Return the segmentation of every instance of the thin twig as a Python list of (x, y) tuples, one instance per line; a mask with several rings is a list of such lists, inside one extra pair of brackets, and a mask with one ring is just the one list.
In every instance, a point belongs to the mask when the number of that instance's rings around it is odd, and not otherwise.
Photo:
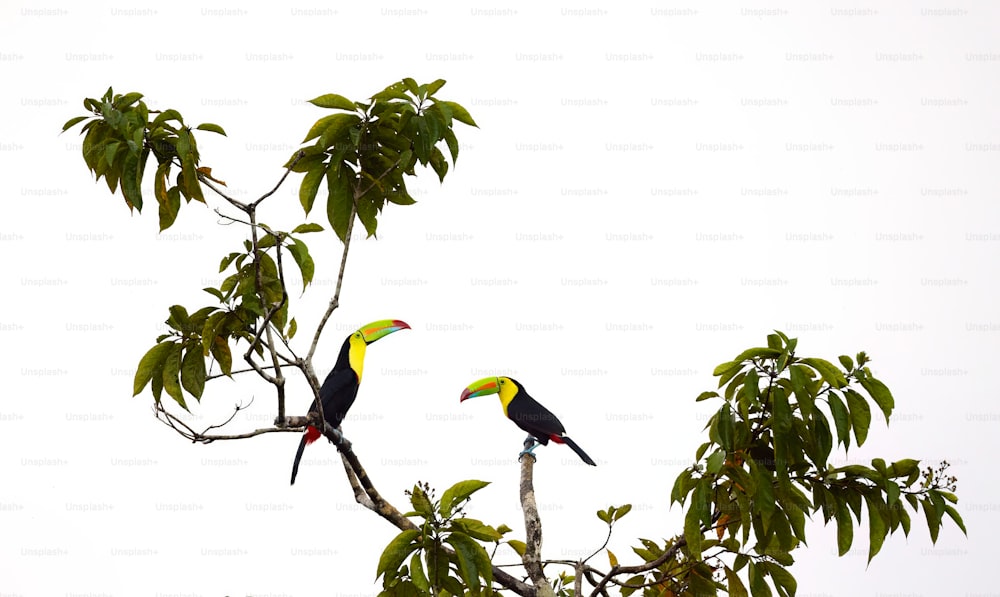
[(277, 191), (291, 172), (297, 163), (306, 155), (303, 150), (299, 150), (290, 165), (286, 169), (286, 170), (274, 188), (249, 205), (250, 209), (254, 208)]

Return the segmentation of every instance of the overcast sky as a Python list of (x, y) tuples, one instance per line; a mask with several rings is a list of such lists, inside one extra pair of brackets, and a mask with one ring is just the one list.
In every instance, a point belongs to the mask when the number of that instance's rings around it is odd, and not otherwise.
[[(492, 373), (512, 375), (553, 412), (600, 466), (584, 467), (565, 445), (540, 448), (535, 478), (548, 558), (581, 558), (600, 546), (605, 528), (593, 512), (630, 501), (635, 509), (617, 528), (610, 546), (625, 564), (638, 537), (661, 540), (682, 531), (682, 509), (668, 510), (670, 485), (703, 440), (702, 426), (719, 403), (693, 401), (715, 385), (710, 371), (778, 328), (799, 339), (799, 355), (830, 359), (864, 350), (897, 399), (890, 429), (876, 416), (867, 445), (834, 458), (836, 464), (909, 457), (953, 463), (968, 540), (947, 520), (935, 547), (918, 513), (909, 539), (893, 535), (867, 568), (867, 526), (845, 558), (836, 557), (835, 529), (814, 521), (793, 570), (802, 596), (1000, 595), (990, 573), (999, 508), (994, 473), (1000, 417), (994, 380), (1000, 333), (997, 278), (1000, 253), (1000, 59), (998, 7), (989, 2), (841, 3), (614, 3), (579, 5), (337, 4), (73, 3), (56, 0), (45, 4), (6, 2), (0, 10), (0, 172), (2, 269), (0, 443), (0, 596), (197, 596), (374, 595), (377, 557), (396, 529), (355, 504), (334, 447), (322, 442), (308, 448), (295, 487), (287, 484), (298, 435), (278, 434), (237, 442), (192, 446), (153, 418), (149, 392), (130, 397), (135, 365), (161, 332), (169, 305), (208, 306), (221, 256), (238, 249), (245, 235), (200, 204), (184, 206), (174, 228), (159, 236), (149, 183), (147, 211), (135, 215), (84, 167), (76, 130), (59, 136), (60, 126), (106, 90), (143, 92), (151, 109), (177, 108), (189, 123), (218, 122), (230, 135), (198, 134), (203, 164), (247, 201), (271, 189), (312, 122), (329, 113), (303, 102), (326, 92), (361, 100), (401, 77), (449, 80), (438, 96), (466, 105), (481, 128), (457, 126), (462, 155), (442, 186), (429, 170), (411, 185), (417, 205), (385, 209), (376, 239), (353, 243), (342, 300), (316, 357), (323, 376), (347, 333), (367, 321), (398, 317), (413, 326), (370, 347), (361, 392), (343, 427), (381, 493), (405, 511), (404, 491), (420, 479), (441, 491), (463, 478), (493, 481), (470, 503), (468, 515), (522, 532), (515, 459), (524, 435), (503, 417), (495, 396), (458, 404), (465, 385)], [(225, 418), (236, 403), (255, 401), (233, 430), (267, 426), (275, 415), (274, 393), (263, 383), (244, 377), (210, 383), (190, 421), (203, 427)], [(301, 297), (293, 291), (301, 352), (333, 290), (340, 246), (329, 232), (305, 237), (317, 262), (315, 284)], [(260, 211), (263, 222), (288, 230), (303, 221), (295, 175)], [(303, 415), (310, 400), (302, 380), (293, 380), (289, 412)], [(309, 220), (327, 224), (321, 208)]]

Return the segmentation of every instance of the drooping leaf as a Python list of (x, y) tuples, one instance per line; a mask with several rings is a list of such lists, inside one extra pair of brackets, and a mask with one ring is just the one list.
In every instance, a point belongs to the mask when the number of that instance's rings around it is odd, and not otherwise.
[(222, 372), (227, 376), (231, 376), (232, 370), (232, 355), (227, 341), (221, 337), (217, 336), (213, 342), (211, 348), (211, 353), (213, 357), (219, 365)]
[(445, 542), (451, 545), (454, 549), (457, 557), (460, 576), (473, 595), (478, 595), (482, 587), (480, 580), (480, 571), (477, 561), (476, 548), (483, 549), (480, 545), (463, 533), (454, 532), (445, 537)]
[(888, 533), (888, 509), (878, 494), (865, 494), (865, 498), (868, 512), (869, 532), (870, 545), (869, 549), (868, 562), (870, 562), (880, 550)]
[(853, 541), (853, 522), (850, 511), (847, 505), (846, 496), (837, 496), (836, 520), (837, 528), (838, 556), (844, 556), (849, 550)]
[(860, 381), (861, 385), (869, 394), (882, 411), (888, 424), (894, 405), (894, 400), (890, 391), (881, 381), (872, 377), (863, 377)]
[(147, 351), (138, 364), (136, 373), (134, 379), (133, 387), (134, 395), (138, 395), (150, 381), (153, 375), (154, 370), (158, 368), (162, 369), (164, 360), (171, 350), (174, 342), (160, 342)]
[(865, 398), (853, 390), (846, 388), (845, 393), (848, 407), (850, 411), (850, 421), (855, 433), (856, 442), (859, 447), (865, 442), (869, 430), (871, 419), (871, 413), (870, 408)]
[(831, 391), (827, 393), (827, 397), (834, 420), (838, 438), (838, 444), (844, 443), (845, 449), (850, 447), (850, 421), (848, 411), (842, 400), (838, 397), (836, 393)]
[(181, 361), (182, 343), (171, 343), (169, 352), (164, 360), (162, 378), (163, 388), (171, 398), (173, 398), (184, 410), (189, 410), (183, 397), (179, 378), (181, 367)]
[(328, 169), (327, 174), (328, 195), (327, 204), (327, 217), (335, 233), (341, 241), (346, 241), (347, 228), (352, 216), (353, 206), (353, 171), (346, 165), (340, 163), (339, 167), (332, 167)]
[(184, 356), (181, 367), (181, 382), (184, 389), (188, 391), (191, 395), (200, 400), (203, 392), (206, 380), (206, 373), (204, 357), (200, 341), (197, 344), (189, 345)]
[(312, 281), (315, 270), (315, 265), (306, 245), (301, 241), (293, 238), (293, 242), (286, 246), (299, 268), (301, 273), (304, 288), (309, 285)]

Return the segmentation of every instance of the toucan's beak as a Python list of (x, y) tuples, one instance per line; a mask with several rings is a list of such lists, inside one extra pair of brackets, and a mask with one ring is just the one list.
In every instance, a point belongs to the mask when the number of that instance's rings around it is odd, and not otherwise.
[(376, 321), (363, 326), (359, 329), (366, 344), (370, 344), (394, 332), (404, 329), (411, 329), (408, 324), (400, 320), (394, 320), (390, 319)]
[(488, 377), (479, 380), (468, 386), (462, 393), (460, 400), (461, 402), (469, 398), (498, 393), (500, 385), (498, 377)]

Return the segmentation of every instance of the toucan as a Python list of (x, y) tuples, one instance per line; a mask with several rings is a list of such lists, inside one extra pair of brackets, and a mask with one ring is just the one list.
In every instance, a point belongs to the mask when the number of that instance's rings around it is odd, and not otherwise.
[[(411, 329), (408, 324), (399, 320), (379, 320), (361, 327), (346, 338), (333, 368), (328, 374), (319, 391), (323, 414), (325, 421), (335, 428), (339, 427), (347, 412), (355, 401), (362, 375), (366, 346), (400, 329)], [(315, 441), (322, 436), (322, 431), (315, 426), (308, 426), (300, 442), (295, 456), (291, 478), (291, 485), (295, 482), (299, 465), (305, 446)], [(314, 401), (309, 411), (311, 413), (318, 410)]]
[(567, 445), (587, 464), (596, 466), (595, 462), (570, 438), (565, 433), (565, 429), (556, 416), (531, 397), (520, 383), (510, 377), (487, 377), (472, 383), (461, 394), (460, 403), (470, 398), (497, 393), (505, 415), (523, 430), (528, 432), (536, 443), (522, 453), (530, 454), (538, 444), (546, 445), (550, 441)]

